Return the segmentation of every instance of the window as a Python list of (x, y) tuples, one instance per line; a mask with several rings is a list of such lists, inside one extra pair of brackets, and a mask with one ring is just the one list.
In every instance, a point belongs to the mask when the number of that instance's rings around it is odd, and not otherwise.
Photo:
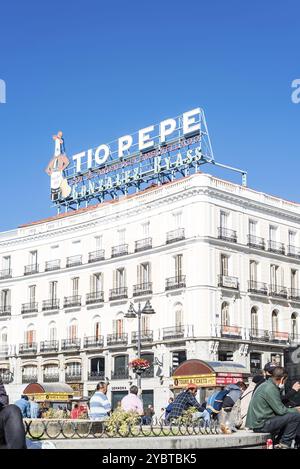
[(293, 231), (289, 230), (288, 235), (288, 242), (289, 246), (295, 246), (295, 241), (296, 233)]
[(11, 303), (11, 292), (9, 289), (5, 289), (1, 291), (1, 310), (5, 311), (10, 305)]
[(227, 302), (223, 302), (221, 308), (221, 324), (224, 326), (229, 326), (230, 324), (229, 309), (229, 305)]
[(253, 374), (257, 374), (262, 368), (262, 358), (260, 353), (250, 353), (250, 372)]
[(298, 334), (297, 321), (297, 314), (295, 313), (294, 312), (291, 316), (291, 335), (293, 340), (295, 340), (296, 339)]
[(143, 222), (141, 226), (142, 230), (142, 237), (144, 238), (148, 238), (150, 233), (150, 222), (148, 221), (144, 223)]
[(100, 375), (104, 377), (105, 371), (105, 361), (104, 357), (95, 357), (97, 358), (92, 358), (90, 361), (90, 367), (91, 373), (96, 375)]
[(28, 287), (29, 301), (30, 304), (34, 304), (36, 300), (36, 285), (32, 285)]
[(49, 299), (52, 300), (52, 301), (57, 299), (57, 281), (52, 281), (50, 282), (49, 283)]
[(59, 250), (59, 245), (54, 245), (56, 246), (51, 246), (50, 251), (50, 260), (54, 260), (58, 259), (59, 255), (58, 256)]
[(250, 277), (250, 281), (254, 283), (255, 282), (257, 282), (257, 269), (258, 263), (256, 261), (250, 260), (250, 273), (249, 271)]
[(76, 321), (75, 319), (71, 321), (68, 328), (68, 339), (71, 340), (77, 339), (78, 335), (78, 328), (77, 319)]
[(173, 351), (172, 354), (172, 372), (182, 363), (187, 359), (185, 350), (181, 350), (179, 351)]
[(173, 216), (173, 223), (174, 229), (177, 229), (181, 227), (182, 223), (182, 212), (180, 211), (172, 214)]
[(272, 332), (278, 332), (278, 313), (275, 309), (272, 313)]
[(121, 336), (123, 334), (124, 330), (124, 323), (123, 319), (118, 319), (113, 321), (113, 334), (117, 336)]
[(81, 376), (81, 363), (75, 362), (71, 362), (66, 365), (66, 374), (69, 376)]
[(137, 266), (137, 284), (146, 284), (150, 282), (150, 263), (142, 263)]
[(113, 274), (113, 283), (114, 287), (112, 288), (117, 289), (124, 288), (126, 284), (126, 272), (124, 268), (120, 268), (116, 270), (115, 270)]
[(183, 268), (183, 255), (181, 254), (177, 254), (179, 255), (174, 256), (175, 266), (175, 276), (178, 281), (181, 281)]
[(181, 330), (183, 326), (183, 307), (181, 303), (177, 303), (175, 306), (175, 324), (176, 328), (180, 329)]
[(126, 229), (119, 229), (118, 232), (118, 244), (121, 245), (125, 244), (125, 237)]
[(141, 318), (141, 332), (145, 334), (150, 330), (150, 318), (146, 315), (142, 315)]
[(103, 242), (103, 236), (101, 235), (99, 235), (94, 237), (95, 243), (95, 247), (96, 251), (101, 250), (102, 250)]
[(44, 376), (50, 377), (53, 376), (57, 376), (59, 374), (59, 370), (58, 366), (53, 364), (48, 364), (50, 365), (44, 365)]
[(278, 284), (278, 278), (279, 270), (279, 266), (275, 265), (271, 265), (270, 268), (270, 275), (271, 285), (273, 289), (277, 289), (276, 288)]
[(227, 255), (223, 254), (221, 254), (220, 265), (221, 263), (221, 275), (224, 276), (228, 276), (228, 271), (229, 271), (228, 267), (229, 261), (229, 257)]
[(56, 340), (57, 338), (57, 330), (55, 322), (51, 322), (49, 325), (49, 341), (52, 342)]
[(277, 227), (270, 225), (269, 228), (269, 237), (270, 241), (276, 241), (277, 239)]
[(218, 354), (218, 360), (221, 361), (233, 361), (233, 352), (231, 351), (219, 351)]
[(2, 259), (2, 269), (6, 271), (10, 271), (11, 267), (11, 256), (4, 256)]
[(78, 296), (79, 288), (79, 277), (76, 277), (72, 278), (71, 283), (72, 281), (72, 296)]
[(126, 371), (127, 371), (128, 365), (128, 355), (119, 355), (114, 358), (114, 371), (116, 374), (120, 374), (120, 375)]
[(255, 221), (251, 220), (249, 220), (249, 235), (254, 236), (256, 236), (256, 231), (257, 223)]
[(98, 293), (102, 291), (103, 291), (103, 274), (101, 273), (96, 273), (90, 276), (90, 292), (93, 293)]
[(32, 324), (27, 327), (27, 331), (25, 333), (25, 343), (28, 345), (32, 345), (36, 340), (36, 332), (33, 325)]
[(2, 345), (6, 345), (8, 341), (8, 332), (6, 327), (5, 327), (1, 329), (0, 336), (0, 344)]
[(292, 290), (296, 290), (298, 287), (298, 274), (297, 270), (293, 269), (291, 269), (291, 288)]
[(226, 229), (228, 225), (228, 213), (227, 213), (223, 211), (221, 211), (220, 214), (220, 227)]
[(257, 336), (258, 332), (258, 318), (257, 309), (256, 307), (252, 307), (251, 310), (251, 332), (252, 334)]
[(29, 254), (29, 265), (36, 266), (37, 264), (37, 250), (33, 250), (35, 251), (30, 251)]
[(101, 327), (100, 318), (95, 318), (94, 323), (94, 336), (96, 340), (100, 338), (101, 334)]

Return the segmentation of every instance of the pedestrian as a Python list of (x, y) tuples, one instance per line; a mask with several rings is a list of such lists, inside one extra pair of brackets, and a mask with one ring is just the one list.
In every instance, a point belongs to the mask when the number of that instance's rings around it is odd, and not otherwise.
[(129, 394), (123, 397), (121, 401), (121, 409), (127, 412), (133, 411), (131, 412), (137, 412), (141, 417), (144, 413), (143, 406), (141, 399), (138, 396), (138, 387), (134, 385), (132, 385), (129, 390)]
[(35, 400), (34, 396), (32, 396), (30, 402), (29, 400), (30, 408), (30, 418), (38, 418), (39, 416), (39, 406), (37, 402)]
[(169, 415), (171, 411), (173, 406), (174, 398), (172, 397), (170, 397), (168, 401), (168, 405), (165, 409), (165, 420), (167, 423), (169, 419)]
[(300, 408), (288, 408), (282, 403), (280, 390), (283, 389), (287, 378), (287, 371), (283, 368), (278, 366), (273, 369), (272, 376), (255, 390), (249, 405), (246, 421), (246, 426), (256, 432), (262, 432), (274, 434), (280, 434), (280, 441), (276, 448), (283, 449), (287, 449), (291, 447), (292, 441), (296, 438), (300, 438)]
[(3, 384), (4, 383), (0, 382), (0, 449), (26, 449), (25, 428), (24, 430), (23, 417), (20, 408), (15, 404), (9, 405), (9, 400)]
[(153, 417), (155, 413), (152, 405), (147, 405), (149, 406), (145, 409), (143, 418), (142, 420), (143, 424), (148, 425), (150, 425), (152, 422)]
[(73, 419), (79, 419), (80, 417), (80, 411), (78, 403), (75, 403), (75, 404), (70, 414), (70, 418)]
[(30, 404), (27, 395), (21, 395), (21, 398), (15, 402), (15, 405), (20, 408), (23, 418), (30, 418)]
[(193, 420), (197, 420), (198, 418), (203, 417), (206, 423), (209, 423), (210, 419), (209, 414), (205, 408), (200, 405), (196, 398), (198, 387), (194, 384), (189, 384), (186, 390), (183, 391), (179, 394), (177, 396), (172, 404), (172, 409), (168, 416), (168, 420), (175, 418), (181, 417), (183, 413), (191, 407), (196, 407), (197, 411), (193, 416)]
[(89, 416), (91, 420), (103, 421), (107, 420), (111, 411), (111, 405), (106, 395), (108, 384), (102, 381), (97, 384), (95, 392), (91, 398), (89, 404), (90, 411)]

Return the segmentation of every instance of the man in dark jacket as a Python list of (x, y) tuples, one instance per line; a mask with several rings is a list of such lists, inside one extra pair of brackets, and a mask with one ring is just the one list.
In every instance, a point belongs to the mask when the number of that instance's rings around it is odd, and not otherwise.
[(21, 411), (16, 405), (9, 405), (9, 400), (2, 382), (0, 382), (0, 449), (26, 449), (25, 431), (24, 427), (23, 422)]
[(181, 392), (175, 399), (172, 405), (172, 409), (168, 416), (168, 420), (180, 417), (183, 413), (185, 411), (191, 407), (195, 407), (201, 413), (207, 410), (198, 403), (197, 399), (196, 401), (197, 386), (193, 384), (189, 384), (186, 390)]
[(284, 449), (290, 448), (293, 439), (300, 436), (300, 408), (288, 408), (282, 403), (280, 391), (284, 386), (287, 377), (287, 373), (285, 369), (281, 367), (275, 367), (271, 377), (257, 388), (253, 395), (249, 405), (246, 422), (246, 426), (256, 432), (277, 433), (281, 434), (280, 444), (276, 447)]

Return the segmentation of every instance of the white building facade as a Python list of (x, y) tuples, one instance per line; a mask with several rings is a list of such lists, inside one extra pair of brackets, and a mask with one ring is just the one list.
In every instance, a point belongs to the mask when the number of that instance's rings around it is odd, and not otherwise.
[(202, 173), (188, 177), (137, 194), (30, 224), (0, 235), (0, 254), (2, 265), (0, 276), (1, 301), (0, 310), (0, 374), (9, 369), (14, 380), (6, 386), (13, 402), (30, 382), (67, 382), (82, 395), (90, 394), (98, 381), (109, 379), (109, 397), (115, 406), (137, 378), (127, 364), (137, 356), (137, 320), (124, 317), (132, 301), (137, 308), (149, 299), (156, 314), (142, 316), (142, 357), (147, 358), (152, 365), (141, 377), (145, 405), (153, 402), (157, 415), (172, 394), (172, 374), (177, 365), (187, 359), (235, 361), (244, 365), (253, 373), (271, 359), (282, 360), (284, 349), (299, 342), (298, 327), (300, 304), (299, 274), (300, 259), (300, 206)]

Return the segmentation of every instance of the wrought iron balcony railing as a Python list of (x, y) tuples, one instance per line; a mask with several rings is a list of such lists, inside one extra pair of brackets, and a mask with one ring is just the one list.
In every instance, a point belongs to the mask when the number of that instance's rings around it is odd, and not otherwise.
[(89, 263), (91, 263), (103, 260), (105, 259), (105, 250), (103, 249), (101, 250), (94, 251), (89, 253), (88, 262)]
[(128, 342), (128, 334), (126, 333), (123, 333), (119, 334), (108, 334), (107, 337), (107, 344), (108, 346), (113, 345), (126, 345)]
[(271, 284), (269, 287), (269, 295), (274, 297), (286, 299), (288, 298), (288, 291), (286, 287), (285, 286), (273, 285)]
[(22, 377), (22, 384), (24, 384), (37, 383), (38, 379), (37, 380), (37, 375), (28, 375), (23, 374)]
[(53, 299), (43, 300), (42, 305), (42, 311), (46, 311), (55, 310), (59, 309), (59, 299), (55, 298)]
[(11, 305), (3, 305), (1, 306), (0, 304), (0, 316), (7, 316), (11, 315)]
[(293, 288), (289, 289), (289, 298), (294, 301), (296, 302), (300, 302), (300, 290), (298, 289)]
[(218, 275), (218, 286), (220, 287), (234, 289), (239, 289), (239, 285), (238, 278), (236, 277), (224, 275)]
[(299, 260), (300, 256), (300, 248), (296, 247), (292, 245), (288, 245), (287, 248), (287, 255), (291, 257), (298, 258)]
[(82, 255), (75, 255), (77, 256), (73, 256), (67, 257), (66, 264), (67, 269), (69, 267), (78, 266), (82, 264)]
[(23, 343), (19, 344), (19, 354), (36, 354), (37, 352), (37, 343), (35, 342), (31, 342), (33, 343)]
[(58, 372), (57, 374), (51, 373), (53, 374), (48, 373), (50, 374), (44, 374), (43, 377), (43, 382), (46, 383), (59, 382), (59, 376)]
[(29, 302), (31, 303), (26, 303), (22, 304), (21, 311), (21, 313), (27, 313), (34, 312), (38, 312), (38, 303), (36, 302)]
[(70, 373), (66, 372), (65, 375), (65, 381), (69, 383), (72, 382), (78, 382), (82, 380), (82, 377), (81, 372), (75, 373)]
[(61, 260), (59, 259), (55, 259), (57, 260), (46, 261), (45, 266), (45, 271), (52, 271), (60, 269)]
[(267, 295), (268, 293), (268, 288), (266, 283), (250, 280), (249, 282), (248, 280), (248, 292), (249, 292), (262, 295)]
[(121, 245), (120, 245), (112, 247), (111, 256), (112, 258), (121, 256), (129, 254), (128, 253), (128, 244), (123, 244)]
[(57, 352), (59, 349), (59, 342), (58, 340), (55, 340), (51, 341), (44, 341), (40, 342), (40, 353)]
[(121, 299), (128, 298), (128, 288), (126, 287), (122, 287), (120, 288), (110, 289), (109, 292), (109, 300)]
[(101, 381), (105, 380), (105, 373), (100, 371), (101, 372), (92, 372), (88, 373), (88, 381)]
[(268, 330), (263, 330), (256, 328), (251, 328), (249, 331), (249, 340), (253, 341), (262, 342), (269, 342), (270, 338), (270, 334)]
[(101, 336), (95, 336), (85, 337), (84, 340), (84, 348), (103, 348), (104, 344), (104, 338), (101, 334)]
[(194, 337), (194, 330), (193, 325), (177, 325), (179, 326), (167, 327), (162, 329), (162, 333), (161, 335), (163, 340), (181, 339), (183, 338)]
[(121, 369), (113, 371), (111, 375), (111, 379), (128, 379), (129, 377), (129, 370), (127, 369)]
[(72, 295), (74, 296), (64, 297), (64, 308), (68, 307), (72, 307), (81, 306), (81, 295)]
[(269, 240), (268, 243), (268, 251), (275, 253), (281, 254), (285, 254), (285, 247), (283, 243), (274, 241), (273, 240)]
[[(145, 331), (141, 331), (140, 337), (142, 343), (147, 343), (145, 342), (151, 343), (153, 340), (153, 332), (152, 330), (149, 330)], [(136, 331), (134, 332), (132, 332), (131, 338), (131, 342), (135, 344), (138, 340), (138, 332)]]
[(227, 241), (236, 243), (237, 241), (237, 232), (234, 230), (229, 229), (221, 227), (219, 227), (218, 230), (218, 238)]
[(251, 247), (258, 249), (265, 250), (265, 239), (261, 237), (259, 237), (252, 235), (249, 234), (248, 236), (248, 240), (247, 244), (250, 248)]
[(241, 334), (242, 328), (238, 326), (232, 325), (221, 325), (221, 336), (224, 337), (237, 338), (241, 338)]
[(141, 296), (147, 294), (152, 294), (152, 282), (145, 282), (147, 283), (138, 284), (133, 286), (133, 296)]
[(166, 244), (174, 243), (175, 242), (185, 239), (185, 229), (183, 228), (178, 228), (178, 229), (167, 232), (166, 237)]
[(166, 291), (169, 290), (177, 289), (186, 287), (186, 275), (182, 275), (178, 276), (169, 278), (166, 279), (165, 289)]
[(274, 331), (270, 331), (269, 333), (270, 337), (270, 341), (274, 342), (287, 343), (289, 340), (289, 333), (287, 332)]
[(144, 250), (151, 249), (152, 247), (152, 238), (150, 237), (136, 241), (135, 242), (135, 252), (139, 252)]
[(79, 350), (81, 345), (81, 339), (79, 338), (75, 338), (71, 339), (62, 339), (61, 342), (61, 350), (67, 351), (68, 350)]
[(12, 277), (12, 270), (10, 269), (5, 269), (0, 271), (0, 280), (7, 279)]
[(35, 274), (39, 272), (39, 265), (37, 264), (32, 264), (24, 267), (24, 275), (28, 275)]
[(91, 292), (86, 294), (86, 304), (92, 304), (104, 302), (104, 292), (102, 291), (99, 291), (95, 292)]

